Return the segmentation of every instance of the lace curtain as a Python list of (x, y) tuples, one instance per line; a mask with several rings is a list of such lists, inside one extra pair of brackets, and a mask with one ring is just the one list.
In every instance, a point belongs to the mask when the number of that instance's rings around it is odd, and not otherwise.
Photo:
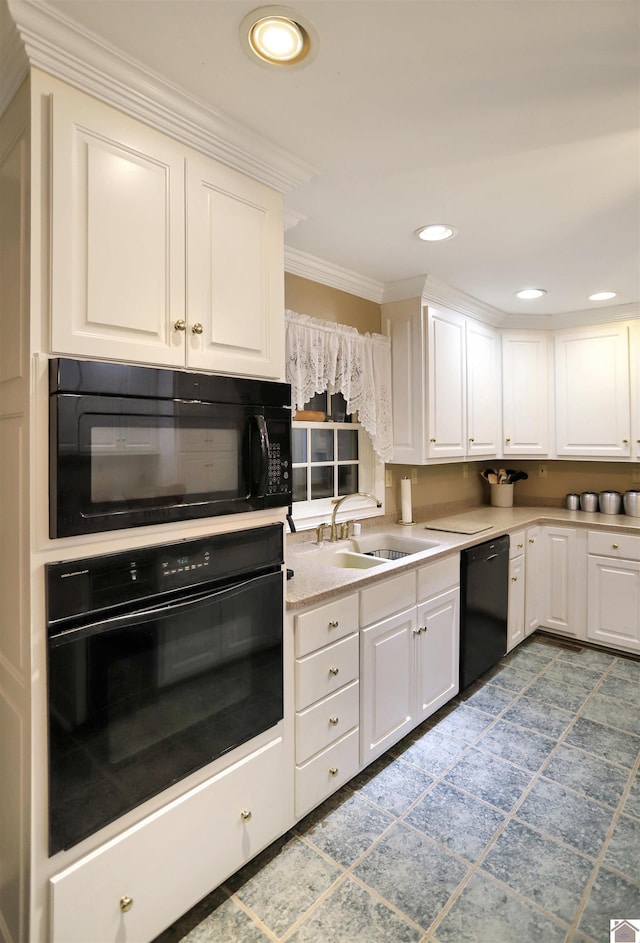
[(286, 380), (292, 385), (292, 406), (299, 409), (317, 392), (342, 393), (346, 401), (348, 413), (358, 413), (360, 425), (369, 433), (373, 448), (383, 461), (390, 460), (392, 452), (391, 370), (390, 339), (380, 334), (360, 334), (355, 328), (286, 311)]

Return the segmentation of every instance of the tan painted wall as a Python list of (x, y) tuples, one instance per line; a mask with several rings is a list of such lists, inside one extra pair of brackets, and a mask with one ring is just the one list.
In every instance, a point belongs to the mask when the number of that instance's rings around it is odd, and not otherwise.
[(351, 294), (289, 273), (285, 273), (285, 307), (295, 312), (354, 327), (362, 333), (381, 333), (381, 305)]

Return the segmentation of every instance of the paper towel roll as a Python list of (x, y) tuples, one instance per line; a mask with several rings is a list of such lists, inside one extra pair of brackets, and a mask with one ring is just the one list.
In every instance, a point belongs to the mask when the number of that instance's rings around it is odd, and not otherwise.
[(407, 524), (413, 522), (412, 509), (411, 482), (408, 478), (401, 479), (401, 522)]

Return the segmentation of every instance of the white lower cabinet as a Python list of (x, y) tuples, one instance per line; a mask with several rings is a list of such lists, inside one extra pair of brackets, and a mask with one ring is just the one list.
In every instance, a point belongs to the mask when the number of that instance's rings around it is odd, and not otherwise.
[(510, 534), (510, 550), (508, 600), (507, 633), (507, 651), (511, 651), (514, 647), (525, 639), (525, 600), (526, 576), (525, 531), (519, 531)]
[(542, 561), (543, 545), (541, 537), (542, 529), (538, 525), (526, 529), (525, 540), (525, 634), (528, 635), (541, 625), (543, 607), (542, 588), (543, 584)]
[(421, 722), (458, 693), (459, 687), (459, 588), (456, 587), (417, 606), (417, 640), (415, 644), (414, 677), (416, 701), (415, 721)]
[(178, 799), (51, 879), (51, 943), (140, 943), (154, 938), (169, 924), (286, 830), (291, 821), (291, 790), (281, 774), (287, 757), (283, 740), (279, 737)]
[(587, 638), (594, 642), (640, 654), (640, 537), (601, 531), (588, 533), (588, 599)]
[(541, 562), (542, 566), (541, 589), (541, 598), (543, 602), (540, 623), (542, 627), (576, 638), (585, 638), (586, 597), (585, 588), (585, 565), (586, 559), (584, 533), (568, 527), (545, 526), (541, 528)]

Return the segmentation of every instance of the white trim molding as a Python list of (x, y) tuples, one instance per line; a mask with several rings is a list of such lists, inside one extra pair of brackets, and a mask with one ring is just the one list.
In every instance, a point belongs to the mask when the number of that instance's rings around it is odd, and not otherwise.
[(192, 147), (282, 192), (295, 188), (319, 173), (315, 168), (171, 83), (40, 0), (6, 0), (24, 45), (29, 64), (84, 91)]
[(380, 304), (383, 300), (384, 290), (384, 283), (339, 266), (304, 252), (285, 245), (284, 254), (285, 272), (306, 278)]

